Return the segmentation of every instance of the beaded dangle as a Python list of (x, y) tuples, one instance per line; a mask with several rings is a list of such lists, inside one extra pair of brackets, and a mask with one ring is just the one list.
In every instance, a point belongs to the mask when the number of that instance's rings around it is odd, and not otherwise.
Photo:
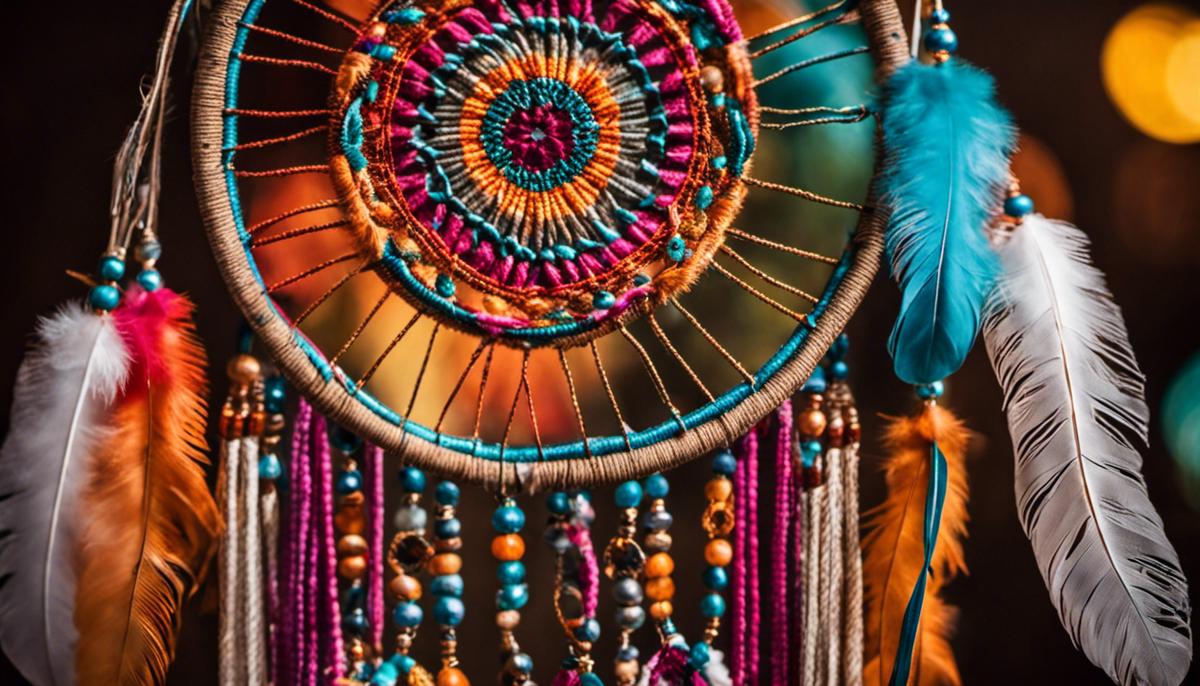
[(692, 647), (692, 659), (697, 669), (703, 669), (710, 684), (714, 684), (719, 680), (714, 678), (719, 673), (721, 683), (728, 682), (729, 678), (721, 653), (713, 649), (727, 605), (724, 594), (729, 585), (728, 567), (731, 560), (732, 550), (729, 537), (737, 524), (736, 520), (732, 478), (737, 466), (733, 453), (726, 449), (714, 455), (712, 467), (713, 475), (706, 484), (704, 491), (707, 505), (702, 516), (702, 526), (708, 539), (705, 549), (705, 566), (702, 579), (707, 592), (701, 602), (701, 613), (706, 621), (702, 641), (696, 645), (708, 648), (708, 660), (704, 660), (704, 648)]
[(286, 425), (284, 412), (286, 400), (286, 385), (282, 377), (276, 374), (264, 379), (262, 397), (264, 416), (264, 427), (260, 442), (260, 455), (257, 467), (259, 480), (260, 514), (264, 553), (264, 566), (268, 671), (268, 678), (271, 683), (277, 683), (277, 666), (274, 660), (278, 638), (280, 619), (279, 597), (280, 487), (286, 483), (282, 461), (278, 455)]
[(646, 613), (642, 606), (644, 593), (639, 579), (645, 567), (646, 560), (644, 552), (636, 540), (639, 506), (642, 500), (642, 487), (636, 480), (625, 481), (617, 487), (614, 496), (616, 504), (620, 510), (620, 522), (616, 534), (607, 545), (603, 555), (605, 576), (613, 582), (612, 593), (617, 606), (614, 618), (619, 628), (618, 647), (614, 668), (617, 686), (630, 686), (637, 681), (640, 670), (638, 649), (631, 642), (632, 634), (645, 623)]
[(360, 683), (369, 679), (373, 670), (371, 662), (373, 655), (367, 638), (370, 627), (366, 604), (366, 586), (364, 582), (372, 552), (364, 535), (367, 527), (367, 516), (365, 510), (364, 479), (355, 456), (362, 448), (362, 439), (337, 426), (331, 433), (331, 440), (341, 466), (334, 486), (339, 502), (333, 521), (339, 537), (336, 545), (337, 559), (337, 573), (342, 585), (340, 606), (342, 629), (346, 654), (345, 678)]
[(388, 587), (396, 603), (393, 609), (393, 621), (397, 629), (395, 653), (387, 660), (380, 663), (370, 682), (372, 686), (393, 686), (399, 682), (411, 686), (431, 686), (435, 683), (430, 673), (409, 655), (424, 614), (419, 602), (422, 594), (422, 585), (416, 575), (427, 565), (436, 574), (457, 574), (461, 567), (461, 558), (454, 552), (441, 552), (437, 554), (425, 537), (427, 515), (420, 505), (421, 496), (426, 484), (426, 476), (419, 468), (408, 466), (401, 469), (400, 478), (404, 501), (396, 511), (394, 518), (395, 532), (388, 549), (387, 560), (393, 575)]
[(465, 617), (465, 606), (463, 601), (464, 581), (460, 574), (461, 560), (458, 552), (462, 546), (462, 524), (455, 514), (460, 495), (460, 488), (454, 482), (446, 480), (436, 485), (435, 498), (438, 506), (437, 515), (433, 525), (435, 556), (430, 562), (429, 567), (433, 577), (430, 583), (430, 590), (435, 599), (433, 612), (440, 631), (441, 667), (437, 675), (437, 686), (469, 686), (469, 680), (459, 667), (456, 630)]
[(593, 646), (600, 636), (601, 626), (596, 617), (599, 592), (599, 568), (589, 529), (595, 517), (589, 494), (582, 492), (575, 493), (555, 492), (548, 497), (549, 521), (545, 539), (556, 555), (556, 569), (554, 599), (556, 615), (569, 641), (570, 654), (563, 662), (562, 669), (554, 678), (551, 686), (601, 686), (602, 682), (594, 672), (594, 662), (590, 654)]
[(498, 563), (497, 572), (500, 588), (496, 596), (497, 615), (496, 622), (501, 631), (501, 643), (504, 659), (504, 663), (500, 681), (506, 686), (517, 686), (530, 683), (533, 667), (532, 657), (521, 651), (514, 632), (521, 619), (521, 610), (528, 602), (529, 590), (525, 580), (525, 567), (522, 561), (526, 548), (524, 539), (519, 532), (525, 527), (526, 515), (513, 498), (504, 497), (492, 516), (492, 525), (497, 534), (491, 543), (491, 552)]

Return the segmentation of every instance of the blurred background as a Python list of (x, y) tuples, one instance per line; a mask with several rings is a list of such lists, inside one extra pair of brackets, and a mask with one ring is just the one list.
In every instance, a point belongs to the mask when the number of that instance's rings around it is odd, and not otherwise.
[[(1002, 101), (1012, 110), (1023, 132), (1015, 171), (1044, 214), (1073, 221), (1092, 237), (1096, 264), (1107, 273), (1146, 375), (1153, 422), (1144, 472), (1152, 495), (1194, 585), (1200, 576), (1200, 286), (1200, 4), (1104, 0), (989, 3), (961, 0), (949, 3), (963, 56), (995, 75)], [(7, 416), (16, 369), (36, 317), (83, 291), (63, 270), (90, 270), (105, 241), (110, 169), (114, 151), (137, 107), (136, 82), (149, 68), (166, 3), (161, 0), (128, 0), (118, 3), (78, 3), (68, 11), (45, 2), (10, 6), (3, 108), (9, 253), (0, 281), (8, 297), (0, 313), (0, 415)], [(990, 364), (980, 348), (950, 383), (947, 401), (978, 433), (971, 456), (969, 575), (953, 583), (948, 594), (962, 612), (954, 644), (965, 684), (1102, 684), (1106, 679), (1073, 649), (1048, 600), (1014, 510), (1011, 449)], [(189, 292), (199, 305), (198, 322), (217, 370), (232, 349), (239, 321), (207, 248), (190, 183), (187, 74), (181, 67), (166, 147), (162, 270), (172, 287)], [(885, 344), (897, 303), (893, 285), (880, 277), (850, 326), (852, 381), (864, 416), (863, 507), (881, 499), (878, 438), (883, 416), (911, 410), (911, 392), (892, 377)], [(756, 174), (846, 197), (860, 196), (871, 166), (871, 124), (798, 131), (757, 159)], [(488, 655), (495, 641), (491, 618), (493, 578), (484, 543), (489, 497), (466, 488), (468, 614), (461, 641), (478, 657)], [(699, 573), (688, 574), (686, 560), (700, 560), (701, 531), (684, 523), (697, 521), (708, 461), (701, 461), (672, 476), (681, 625), (696, 628)], [(825, 71), (817, 68), (762, 95), (769, 104), (786, 106), (796, 92), (828, 104), (865, 101), (870, 96), (869, 63), (862, 59)], [(200, 602), (186, 622), (171, 684), (215, 684), (215, 619)], [(563, 650), (547, 594), (535, 595), (519, 635), (546, 677)], [(796, 12), (804, 3), (733, 0), (750, 34)], [(847, 30), (822, 33), (773, 58), (785, 63), (862, 40)], [(834, 226), (824, 252), (837, 251), (846, 219), (826, 210), (787, 205), (787, 222)], [(766, 340), (778, 324), (722, 309), (719, 296), (706, 308), (726, 331), (749, 330)], [(539, 498), (528, 504), (533, 569), (550, 579), (552, 558), (536, 541), (544, 512)], [(738, 224), (779, 224), (780, 206), (755, 201)], [(476, 684), (491, 683), (489, 660), (473, 658), (466, 666)], [(605, 538), (613, 529), (612, 508), (601, 507), (595, 535)], [(0, 664), (0, 683), (20, 683), (7, 663)], [(213, 373), (215, 393), (224, 393), (223, 374)], [(403, 375), (406, 362), (400, 355), (390, 376)], [(612, 656), (601, 648), (596, 655), (603, 666)], [(761, 355), (748, 338), (746, 355)], [(796, 276), (822, 283), (824, 274)], [(331, 3), (352, 12), (354, 2)], [(612, 502), (604, 489), (597, 502)]]

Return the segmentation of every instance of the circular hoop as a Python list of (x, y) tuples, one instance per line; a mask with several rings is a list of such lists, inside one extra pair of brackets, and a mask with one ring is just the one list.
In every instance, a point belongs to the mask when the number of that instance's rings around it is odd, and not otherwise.
[[(445, 435), (401, 418), (344, 380), (282, 314), (268, 294), (251, 256), (231, 159), (237, 143), (236, 88), (241, 63), (235, 59), (247, 37), (241, 22), (256, 15), (265, 0), (226, 0), (209, 18), (208, 35), (198, 63), (193, 104), (193, 163), (200, 206), (218, 264), (235, 301), (288, 380), (326, 416), (407, 461), (454, 479), (526, 491), (573, 487), (636, 478), (679, 465), (742, 434), (800, 387), (859, 305), (879, 265), (885, 216), (877, 210), (862, 211), (854, 236), (813, 312), (754, 376), (754, 384), (739, 384), (703, 407), (628, 436), (585, 437), (586, 442), (518, 450)], [(862, 0), (858, 6), (880, 80), (909, 59), (899, 12), (893, 0)]]

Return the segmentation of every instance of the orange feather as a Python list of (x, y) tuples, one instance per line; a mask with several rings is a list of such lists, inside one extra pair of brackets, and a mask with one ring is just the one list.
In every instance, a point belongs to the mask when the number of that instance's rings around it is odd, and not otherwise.
[(132, 374), (114, 412), (116, 436), (102, 447), (84, 497), (85, 542), (79, 556), (79, 587), (74, 618), (80, 635), (75, 659), (79, 685), (164, 684), (185, 602), (198, 587), (212, 556), (222, 522), (205, 481), (205, 379), (203, 350), (195, 336), (189, 301), (165, 289), (149, 293), (134, 287), (113, 316), (131, 354)]
[(964, 458), (970, 432), (953, 414), (937, 405), (929, 405), (916, 417), (894, 419), (885, 434), (885, 444), (891, 454), (884, 466), (888, 494), (884, 502), (866, 514), (867, 533), (864, 537), (865, 659), (864, 686), (884, 686), (890, 679), (898, 647), (903, 615), (924, 563), (923, 529), (931, 444), (936, 441), (948, 464), (948, 483), (938, 538), (935, 546), (914, 653), (909, 683), (919, 686), (959, 686), (960, 678), (948, 640), (953, 628), (954, 612), (939, 596), (940, 588), (957, 574), (965, 572), (962, 543), (966, 536), (968, 487)]

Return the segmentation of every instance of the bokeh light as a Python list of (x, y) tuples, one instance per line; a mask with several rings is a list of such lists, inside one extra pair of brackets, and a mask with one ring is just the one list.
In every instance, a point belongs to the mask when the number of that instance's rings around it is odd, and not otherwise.
[(1101, 61), (1103, 80), (1109, 96), (1125, 118), (1146, 135), (1170, 143), (1200, 143), (1200, 14), (1174, 4), (1154, 3), (1137, 8), (1119, 20), (1108, 35), (1102, 50)]
[(1195, 354), (1176, 375), (1164, 396), (1162, 414), (1164, 434), (1168, 449), (1176, 462), (1182, 477), (1181, 482), (1184, 492), (1193, 506), (1200, 510), (1200, 354)]

